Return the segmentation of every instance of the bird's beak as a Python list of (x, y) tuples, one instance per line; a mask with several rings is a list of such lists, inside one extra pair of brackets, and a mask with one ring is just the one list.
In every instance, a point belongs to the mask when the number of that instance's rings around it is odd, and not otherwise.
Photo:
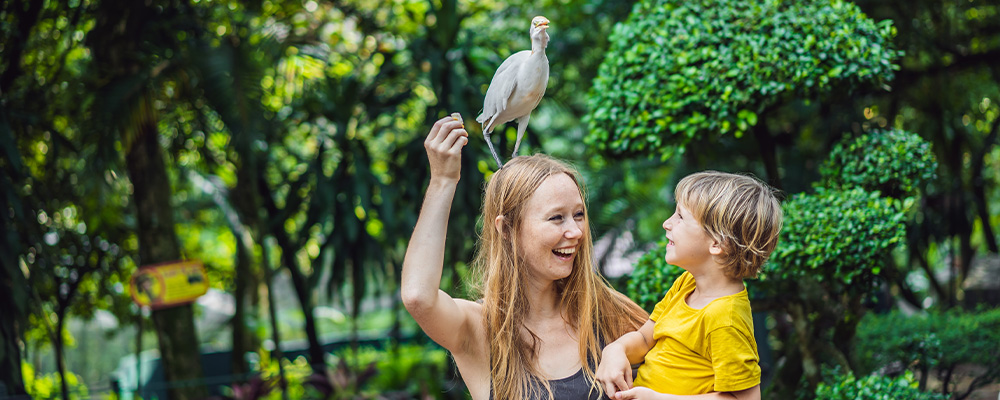
[(550, 21), (546, 19), (546, 20), (541, 21), (537, 26), (540, 28), (547, 28), (549, 24)]

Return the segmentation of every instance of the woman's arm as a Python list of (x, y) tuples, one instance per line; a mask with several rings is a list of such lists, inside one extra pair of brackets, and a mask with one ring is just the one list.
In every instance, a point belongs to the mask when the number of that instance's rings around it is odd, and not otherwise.
[(449, 116), (436, 122), (424, 142), (431, 170), (431, 177), (417, 223), (409, 242), (402, 269), (401, 298), (407, 310), (430, 338), (453, 353), (461, 350), (462, 340), (467, 340), (470, 327), (468, 315), (477, 305), (463, 300), (455, 300), (439, 288), (442, 271), (447, 227), (451, 205), (460, 176), (461, 164), (461, 150), (468, 142), (468, 135), (461, 121)]
[(617, 400), (627, 400), (631, 399), (646, 400), (708, 400), (712, 399), (727, 400), (761, 400), (760, 384), (745, 390), (734, 392), (715, 392), (698, 395), (676, 395), (664, 394), (656, 392), (651, 389), (643, 387), (637, 387), (629, 390), (616, 393), (613, 398)]
[(631, 365), (643, 361), (646, 354), (653, 346), (653, 339), (654, 324), (653, 320), (648, 320), (639, 330), (627, 333), (605, 347), (603, 351), (601, 360), (595, 373), (596, 379), (604, 385), (606, 393), (610, 396), (616, 392), (632, 388), (633, 382)]

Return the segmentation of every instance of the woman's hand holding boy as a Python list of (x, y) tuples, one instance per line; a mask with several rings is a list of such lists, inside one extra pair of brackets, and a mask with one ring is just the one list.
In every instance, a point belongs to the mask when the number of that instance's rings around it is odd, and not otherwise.
[(632, 388), (633, 384), (632, 370), (631, 365), (627, 357), (625, 349), (620, 343), (613, 342), (604, 348), (601, 360), (595, 372), (596, 379), (604, 386), (605, 392), (610, 398), (614, 398), (615, 393)]

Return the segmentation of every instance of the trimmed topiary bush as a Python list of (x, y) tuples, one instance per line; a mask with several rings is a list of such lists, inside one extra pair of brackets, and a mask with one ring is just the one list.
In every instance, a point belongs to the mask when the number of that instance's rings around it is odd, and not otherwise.
[(870, 19), (854, 4), (840, 0), (808, 0), (791, 2), (772, 0), (643, 0), (635, 6), (628, 19), (615, 27), (610, 48), (589, 93), (588, 144), (609, 152), (659, 154), (666, 158), (676, 149), (682, 149), (694, 136), (730, 134), (740, 137), (758, 123), (758, 116), (770, 107), (797, 98), (809, 98), (835, 90), (842, 92), (859, 85), (883, 85), (893, 78), (899, 52), (893, 49), (890, 41), (894, 31), (890, 21), (876, 22)]
[(884, 195), (897, 198), (913, 195), (915, 191), (936, 177), (937, 165), (929, 143), (916, 134), (899, 130), (875, 131), (859, 137), (849, 137), (836, 144), (827, 160), (820, 168), (822, 179), (820, 186), (834, 189), (859, 187), (871, 191), (879, 191)]
[(841, 373), (839, 369), (824, 370), (824, 382), (820, 383), (816, 389), (815, 396), (809, 398), (817, 400), (946, 400), (948, 396), (921, 391), (914, 380), (912, 372), (907, 372), (901, 376), (895, 378), (873, 374), (862, 378), (856, 378), (852, 372)]
[(867, 280), (880, 273), (886, 255), (905, 239), (906, 212), (913, 203), (912, 199), (901, 200), (883, 197), (877, 192), (869, 192), (859, 188), (845, 191), (817, 188), (814, 194), (797, 194), (781, 205), (786, 216), (777, 247), (764, 271), (768, 279), (796, 279), (809, 278), (824, 282), (837, 290), (842, 289), (857, 293), (857, 285), (853, 285), (857, 277)]
[[(947, 311), (908, 316), (899, 312), (866, 316), (859, 325), (855, 342), (855, 353), (859, 368), (864, 371), (905, 368), (917, 372), (921, 383), (926, 383), (928, 374), (935, 373), (943, 384), (941, 391), (946, 394), (954, 394), (956, 399), (963, 399), (974, 390), (986, 385), (1000, 382), (1000, 309), (971, 312), (956, 309)], [(977, 368), (958, 368), (963, 365), (975, 365)], [(958, 386), (959, 381), (966, 382), (962, 387)]]

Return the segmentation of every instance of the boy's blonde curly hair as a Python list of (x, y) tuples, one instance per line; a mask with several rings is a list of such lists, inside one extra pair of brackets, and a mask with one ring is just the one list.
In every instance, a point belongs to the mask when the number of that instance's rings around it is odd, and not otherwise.
[(689, 211), (703, 227), (708, 235), (721, 245), (723, 250), (722, 263), (728, 276), (738, 279), (756, 278), (762, 266), (776, 246), (782, 223), (783, 215), (777, 196), (777, 191), (755, 177), (714, 171), (703, 171), (686, 176), (678, 184), (675, 191), (676, 202)]

